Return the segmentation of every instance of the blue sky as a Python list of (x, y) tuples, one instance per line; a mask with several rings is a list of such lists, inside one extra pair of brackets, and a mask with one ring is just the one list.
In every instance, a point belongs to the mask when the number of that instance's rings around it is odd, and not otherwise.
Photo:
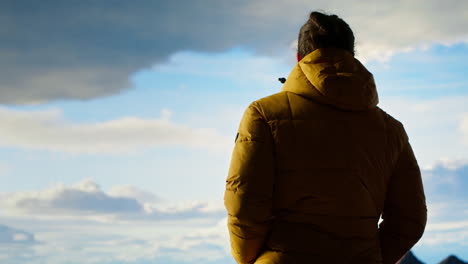
[(407, 1), (391, 4), (387, 1), (351, 5), (343, 1), (317, 1), (317, 6), (310, 6), (304, 1), (276, 1), (275, 5), (262, 0), (253, 0), (235, 4), (219, 1), (185, 3), (158, 1), (142, 1), (136, 4), (118, 0), (114, 5), (92, 2), (66, 5), (57, 1), (44, 1), (38, 4), (33, 1), (5, 1), (2, 6), (0, 33), (9, 39), (0, 45), (0, 94), (0, 176), (4, 183), (0, 187), (0, 261), (11, 263), (204, 263), (210, 264), (230, 263), (222, 195), (231, 152), (238, 124), (245, 107), (254, 100), (281, 91), (277, 77), (287, 77), (295, 63), (294, 44), (299, 26), (305, 21), (308, 10), (321, 9), (343, 16), (355, 31), (357, 40), (357, 56), (374, 75), (380, 96), (380, 107), (403, 122), (423, 172), (429, 208), (429, 221), (426, 233), (414, 249), (417, 256), (427, 263), (436, 263), (451, 253), (468, 260), (468, 194), (468, 76), (468, 18), (466, 1), (453, 1), (441, 7), (439, 1)]

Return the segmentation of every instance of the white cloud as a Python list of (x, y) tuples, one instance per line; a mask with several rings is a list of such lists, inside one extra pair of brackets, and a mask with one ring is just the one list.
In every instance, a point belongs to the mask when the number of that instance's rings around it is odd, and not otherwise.
[(111, 196), (114, 197), (121, 197), (125, 198), (134, 199), (143, 204), (144, 203), (156, 203), (161, 201), (161, 198), (149, 192), (130, 185), (123, 185), (119, 186), (113, 186), (111, 190), (107, 193)]
[[(36, 236), (40, 238), (41, 243), (36, 243), (30, 247), (27, 255), (23, 256), (25, 248), (16, 248), (13, 243), (0, 245), (0, 261), (10, 263), (25, 263), (34, 260), (38, 263), (81, 263), (85, 264), (96, 263), (186, 263), (234, 263), (230, 255), (225, 218), (219, 221), (208, 223), (197, 222), (193, 219), (187, 219), (183, 221), (170, 221), (166, 223), (142, 222), (137, 224), (133, 223), (117, 222), (110, 224), (101, 224), (93, 222), (74, 221), (51, 219), (46, 221), (29, 218), (21, 221), (12, 220), (35, 229)], [(3, 251), (8, 252), (5, 256), (1, 256)]]
[[(429, 200), (427, 204), (428, 210), (428, 218), (429, 224), (450, 223), (463, 223), (468, 217), (468, 211), (464, 208), (468, 208), (468, 199), (465, 197), (459, 197), (456, 200), (451, 197), (448, 198), (434, 193), (428, 188), (426, 188), (426, 193), (428, 200)], [(437, 195), (439, 197), (432, 197)]]
[[(465, 194), (468, 187), (468, 161), (452, 160), (443, 160), (436, 163), (428, 168), (422, 170), (423, 179), (428, 212), (428, 220), (424, 235), (418, 243), (421, 248), (427, 246), (443, 246), (448, 247), (453, 243), (459, 245), (466, 244), (466, 238), (468, 234), (468, 210), (465, 209), (468, 207), (468, 195)], [(443, 254), (454, 253), (452, 252), (447, 252)]]
[[(59, 185), (38, 191), (0, 193), (0, 214), (3, 222), (10, 226), (0, 225), (0, 262), (16, 264), (31, 263), (46, 263), (50, 264), (75, 263), (87, 264), (102, 263), (171, 263), (176, 264), (187, 263), (233, 263), (228, 251), (225, 209), (216, 202), (191, 201), (184, 203), (172, 203), (161, 199), (151, 193), (131, 185), (113, 186), (107, 193), (93, 180), (87, 179), (71, 186)], [(25, 227), (33, 233), (22, 231)]]
[(222, 248), (223, 248), (226, 254), (230, 254), (230, 250), (231, 250), (229, 242), (229, 235), (227, 227), (227, 218), (223, 218), (225, 219), (220, 220), (217, 224), (210, 227), (204, 228), (199, 228), (181, 237), (181, 242), (184, 241), (190, 245), (196, 244), (201, 242), (206, 243), (217, 245)]
[[(425, 48), (434, 44), (450, 45), (455, 43), (468, 42), (468, 33), (465, 28), (468, 24), (467, 13), (468, 6), (466, 2), (453, 0), (448, 2), (415, 0), (405, 1), (369, 1), (349, 2), (337, 0), (333, 1), (317, 1), (311, 6), (309, 1), (297, 0), (272, 4), (266, 0), (249, 1), (245, 9), (250, 14), (252, 18), (256, 18), (267, 26), (262, 27), (263, 30), (276, 30), (280, 32), (286, 28), (296, 34), (301, 24), (305, 22), (307, 13), (313, 10), (321, 9), (338, 15), (350, 24), (356, 36), (358, 56), (363, 60), (372, 60), (387, 61), (394, 53), (405, 52), (417, 48)], [(286, 33), (286, 37), (292, 35)]]
[(101, 191), (100, 187), (96, 183), (91, 180), (87, 180), (70, 187), (59, 185), (43, 191), (29, 192), (6, 193), (0, 194), (2, 198), (1, 206), (6, 209), (16, 212), (35, 215), (64, 215), (93, 214), (100, 213), (104, 214), (109, 213), (131, 213), (140, 212), (142, 209), (141, 205), (134, 199), (117, 197), (112, 197)]
[(419, 243), (421, 245), (438, 245), (451, 244), (455, 244), (459, 246), (463, 246), (467, 245), (468, 231), (468, 229), (465, 228), (464, 230), (459, 230), (448, 232), (426, 232), (423, 237)]
[(44, 219), (50, 218), (77, 219), (85, 219), (100, 222), (139, 221), (153, 221), (199, 219), (216, 219), (225, 216), (224, 208), (216, 203), (196, 201), (176, 204), (156, 202), (155, 204), (148, 200), (157, 196), (128, 185), (125, 189), (115, 188), (109, 193), (104, 192), (93, 180), (87, 179), (72, 186), (59, 185), (40, 191), (0, 193), (0, 208), (4, 208), (6, 216), (26, 216)]
[[(451, 204), (441, 204), (453, 208), (464, 204), (468, 205), (468, 196), (465, 191), (468, 187), (468, 162), (458, 161), (457, 160), (452, 162), (448, 161), (440, 162), (437, 163), (429, 169), (422, 170), (422, 174), (425, 188), (428, 195), (432, 200), (431, 202), (438, 202), (436, 203), (451, 201)], [(452, 219), (456, 216), (454, 214), (463, 211), (459, 209), (457, 210), (452, 210)]]
[(445, 158), (441, 158), (443, 159), (438, 160), (424, 168), (424, 169), (428, 171), (435, 170), (439, 168), (441, 168), (449, 170), (456, 170), (468, 164), (468, 159), (457, 159), (453, 160)]
[(468, 161), (456, 160), (444, 160), (438, 162), (426, 169), (422, 170), (428, 210), (428, 221), (424, 235), (418, 245), (425, 246), (437, 246), (462, 245), (466, 244), (468, 233), (468, 210), (465, 209), (468, 207), (468, 195), (465, 194), (468, 187)]
[(441, 231), (456, 230), (465, 229), (468, 233), (468, 221), (456, 221), (454, 222), (445, 222), (433, 223), (429, 223), (426, 228), (426, 231)]
[(460, 128), (462, 132), (464, 135), (464, 141), (465, 145), (468, 145), (468, 113), (465, 113), (464, 117), (463, 118), (460, 123)]
[[(93, 180), (86, 180), (71, 186), (59, 186), (36, 192), (19, 192), (0, 195), (0, 207), (11, 210), (17, 202), (26, 199), (32, 199), (41, 206), (48, 205), (47, 209), (42, 213), (29, 209), (21, 215), (12, 215), (5, 217), (6, 221), (15, 222), (20, 226), (28, 226), (42, 243), (33, 246), (31, 251), (20, 260), (0, 257), (2, 261), (6, 259), (8, 263), (26, 263), (33, 260), (49, 263), (66, 263), (70, 261), (83, 264), (116, 262), (121, 263), (133, 262), (152, 263), (233, 263), (230, 257), (226, 221), (224, 210), (215, 204), (195, 202), (174, 205), (159, 199), (152, 204), (153, 194), (132, 186), (119, 186), (111, 188), (109, 192), (104, 192)], [(447, 199), (437, 204), (429, 203), (429, 211), (432, 215), (436, 210), (441, 215), (430, 218), (425, 235), (419, 244), (423, 246), (444, 245), (451, 243), (466, 244), (468, 225), (466, 221), (466, 202)], [(92, 200), (99, 198), (103, 204), (108, 203), (112, 204), (127, 199), (140, 204), (142, 208), (137, 214), (130, 210), (105, 210), (100, 210), (98, 206), (90, 207), (85, 203), (78, 207), (70, 199), (80, 200), (84, 196)], [(446, 172), (463, 174), (465, 166), (449, 168), (438, 165), (432, 171), (440, 179)], [(108, 222), (102, 223), (93, 221), (85, 215), (105, 218), (110, 213), (116, 217)], [(48, 214), (51, 218), (38, 218), (39, 214)], [(9, 197), (11, 205), (5, 206), (5, 197)], [(22, 240), (24, 235), (16, 235), (16, 239)], [(157, 219), (166, 219), (171, 221), (153, 221)], [(74, 192), (80, 195), (63, 195)], [(462, 182), (461, 187), (465, 189), (466, 183)], [(53, 208), (59, 204), (62, 208)], [(11, 248), (7, 252), (13, 252)], [(60, 200), (67, 202), (56, 202)]]
[(229, 149), (230, 139), (218, 134), (214, 129), (206, 128), (193, 128), (174, 123), (170, 119), (170, 114), (169, 110), (163, 110), (159, 118), (144, 119), (136, 117), (125, 117), (107, 121), (92, 123), (76, 123), (65, 120), (60, 110), (34, 111), (19, 111), (6, 108), (0, 108), (0, 120), (2, 127), (0, 134), (0, 146), (58, 151), (72, 153), (123, 153), (135, 151), (139, 149), (171, 145), (178, 145), (217, 151)]

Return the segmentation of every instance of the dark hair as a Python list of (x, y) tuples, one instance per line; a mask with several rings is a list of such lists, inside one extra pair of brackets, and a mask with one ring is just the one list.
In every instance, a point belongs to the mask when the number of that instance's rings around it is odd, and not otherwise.
[(315, 11), (310, 14), (308, 21), (300, 29), (298, 41), (298, 53), (302, 58), (311, 52), (319, 48), (335, 47), (344, 49), (350, 52), (354, 55), (354, 35), (351, 29), (347, 23), (336, 15), (328, 15)]

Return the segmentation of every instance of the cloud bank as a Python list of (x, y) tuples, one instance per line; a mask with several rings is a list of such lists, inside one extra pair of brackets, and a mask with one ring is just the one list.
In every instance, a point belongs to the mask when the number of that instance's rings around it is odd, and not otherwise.
[[(113, 229), (95, 226), (89, 223), (71, 223), (63, 229), (59, 226), (54, 228), (52, 223), (47, 226), (48, 231), (37, 231), (36, 234), (43, 237), (44, 241), (19, 244), (14, 241), (0, 241), (0, 261), (13, 264), (36, 263), (58, 264), (63, 263), (107, 264), (124, 263), (132, 264), (141, 263), (187, 264), (191, 263), (235, 264), (229, 254), (227, 233), (225, 232), (226, 218), (209, 227), (197, 225), (189, 231), (184, 230), (185, 235), (174, 229), (170, 237), (161, 234), (160, 230), (166, 228), (178, 228), (174, 226), (164, 227), (145, 225), (138, 228), (145, 230), (144, 234), (138, 233), (135, 225), (114, 225)], [(0, 226), (0, 238), (4, 235), (3, 229), (9, 230), (13, 232), (26, 232), (7, 226)], [(130, 234), (125, 234), (124, 230), (131, 231)], [(75, 227), (80, 232), (72, 232)], [(152, 234), (159, 234), (155, 238)]]
[(468, 188), (468, 161), (464, 160), (443, 160), (436, 163), (429, 168), (422, 171), (424, 185), (428, 207), (428, 221), (425, 233), (418, 244), (422, 247), (426, 246), (433, 247), (443, 247), (455, 249), (466, 248), (467, 244), (466, 239), (468, 235), (468, 209), (468, 196), (466, 191)]
[(225, 213), (223, 208), (212, 203), (195, 201), (179, 204), (154, 202), (154, 195), (131, 186), (115, 187), (109, 192), (105, 192), (92, 179), (88, 179), (71, 186), (59, 185), (40, 191), (18, 192), (0, 193), (0, 207), (5, 211), (7, 216), (25, 216), (56, 219), (65, 218), (72, 218), (94, 220), (103, 222), (110, 221), (154, 221), (200, 219), (215, 219), (224, 217)]
[[(229, 256), (225, 209), (215, 203), (195, 201), (183, 203), (175, 203), (164, 201), (151, 193), (131, 185), (113, 186), (107, 193), (93, 180), (87, 179), (71, 186), (59, 185), (44, 190), (0, 193), (0, 216), (6, 225), (0, 225), (0, 262), (16, 264), (31, 263), (83, 263), (90, 264), (105, 263), (109, 264), (120, 263), (170, 263), (174, 264), (189, 263), (233, 263)], [(27, 226), (29, 231), (22, 231)]]
[(2, 126), (0, 133), (0, 146), (9, 147), (57, 151), (71, 153), (122, 153), (131, 152), (141, 149), (162, 146), (185, 146), (216, 151), (223, 151), (229, 148), (230, 139), (218, 134), (214, 129), (194, 128), (173, 123), (170, 119), (171, 113), (167, 110), (163, 110), (159, 118), (144, 119), (136, 117), (123, 117), (118, 119), (93, 123), (75, 123), (65, 120), (60, 110), (34, 111), (18, 111), (0, 107), (0, 122)]
[[(8, 214), (5, 221), (10, 221), (5, 233), (0, 225), (0, 238), (4, 233), (19, 234), (22, 241), (33, 241), (39, 236), (41, 243), (33, 243), (26, 252), (24, 247), (16, 248), (13, 235), (9, 235), (2, 252), (10, 252), (10, 256), (0, 255), (0, 260), (10, 263), (71, 263), (133, 263), (168, 263), (172, 264), (211, 263), (234, 263), (229, 254), (229, 243), (224, 209), (210, 203), (194, 202), (183, 204), (174, 204), (165, 201), (151, 193), (131, 185), (113, 187), (106, 191), (99, 187), (95, 181), (89, 179), (70, 186), (61, 185), (38, 191), (4, 193), (0, 194), (0, 208), (3, 214)], [(435, 164), (430, 168), (423, 170), (423, 179), (428, 196), (429, 220), (426, 232), (418, 245), (425, 247), (447, 248), (446, 254), (462, 252), (466, 245), (468, 231), (467, 212), (468, 165), (467, 161), (442, 161)], [(25, 235), (20, 230), (25, 228), (12, 228), (12, 224), (34, 227), (34, 236)]]
[(235, 47), (242, 47), (260, 54), (276, 55), (292, 53), (290, 49), (296, 38), (299, 27), (304, 23), (309, 11), (320, 9), (338, 14), (351, 24), (357, 36), (358, 56), (364, 60), (388, 60), (393, 54), (436, 44), (450, 45), (456, 43), (467, 43), (468, 2), (452, 0), (442, 2), (437, 0), (385, 1), (360, 1), (356, 3), (342, 0), (327, 1), (323, 0), (313, 2), (300, 0), (270, 2), (265, 0), (241, 1), (161, 1), (142, 0), (137, 3), (121, 0), (111, 2), (86, 0), (72, 3), (54, 0), (34, 1), (17, 1), (7, 0), (0, 3), (0, 35), (5, 40), (0, 43), (0, 94), (0, 103), (13, 104), (31, 104), (60, 99), (77, 99), (82, 100), (120, 93), (131, 86), (129, 75), (157, 63), (163, 63), (171, 55), (181, 51), (210, 52), (220, 52)]

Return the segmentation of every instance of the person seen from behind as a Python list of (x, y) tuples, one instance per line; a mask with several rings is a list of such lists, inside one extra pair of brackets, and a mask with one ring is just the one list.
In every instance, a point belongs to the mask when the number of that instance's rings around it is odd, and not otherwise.
[(425, 229), (427, 214), (424, 191), (419, 167), (403, 125), (397, 120), (378, 107), (378, 96), (373, 76), (354, 56), (354, 35), (348, 24), (339, 17), (312, 11), (308, 20), (300, 29), (298, 41), (298, 63), (292, 70), (280, 92), (252, 102), (245, 111), (239, 126), (227, 179), (224, 199), (227, 212), (232, 254), (238, 264), (371, 264), (395, 264), (421, 237)]

